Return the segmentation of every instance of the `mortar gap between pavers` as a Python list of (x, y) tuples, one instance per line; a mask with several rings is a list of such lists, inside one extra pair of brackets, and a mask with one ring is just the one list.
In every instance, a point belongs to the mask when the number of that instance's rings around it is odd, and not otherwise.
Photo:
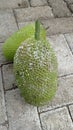
[(2, 63), (1, 66), (2, 68), (4, 65), (13, 64), (13, 62), (11, 61), (8, 62), (8, 60), (6, 63)]
[(4, 93), (4, 99), (5, 97), (5, 93), (4, 82), (3, 71), (1, 66), (1, 72), (2, 82)]
[[(6, 94), (4, 86), (4, 81), (2, 68), (1, 66), (1, 72), (2, 82), (3, 88), (3, 92), (4, 104), (6, 117), (6, 121), (1, 124), (7, 124), (8, 124), (7, 129), (10, 130), (8, 129), (9, 125), (8, 115), (7, 112), (8, 114), (6, 104), (5, 92)], [(3, 126), (5, 125), (1, 125)]]
[(18, 86), (17, 88), (16, 84), (14, 88), (6, 89), (5, 92), (6, 92), (18, 89)]
[(73, 73), (67, 73), (69, 74), (58, 76), (58, 78), (59, 78), (71, 76), (73, 76)]
[[(46, 113), (44, 112), (49, 112), (55, 110), (65, 107), (67, 106), (65, 105), (60, 105), (62, 106), (57, 106), (57, 107), (45, 110), (40, 111), (39, 114)], [(48, 107), (47, 106), (47, 108), (48, 108)]]
[(69, 115), (71, 119), (72, 123), (73, 121), (73, 120), (69, 107), (69, 105), (66, 105), (67, 109), (68, 109)]
[(49, 109), (48, 110), (49, 106), (47, 106), (47, 110), (44, 110), (40, 111), (38, 106), (38, 110), (39, 114), (45, 113), (46, 112), (55, 110), (65, 107), (72, 105), (73, 105), (73, 103), (67, 103), (62, 105), (56, 106), (53, 108)]
[(44, 130), (42, 124), (39, 111), (37, 106), (37, 111), (39, 119), (41, 129)]
[(19, 30), (18, 22), (17, 19), (14, 9), (13, 10), (12, 9), (15, 20), (18, 30)]

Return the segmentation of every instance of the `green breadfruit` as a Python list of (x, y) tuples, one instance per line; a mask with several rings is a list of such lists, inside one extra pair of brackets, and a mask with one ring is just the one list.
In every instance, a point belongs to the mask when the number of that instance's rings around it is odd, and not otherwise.
[[(22, 42), (33, 35), (34, 35), (35, 31), (35, 23), (30, 23), (32, 24), (29, 24), (25, 26), (16, 32), (10, 37), (6, 40), (3, 46), (3, 50), (2, 48), (3, 52), (3, 53), (7, 60), (12, 61), (13, 61), (14, 56), (17, 49), (20, 45), (21, 43)], [(42, 26), (41, 24), (40, 34), (40, 38), (42, 39), (46, 39), (46, 34), (45, 30)]]
[[(19, 48), (18, 48), (14, 57), (14, 72), (17, 85), (20, 90), (21, 94), (28, 103), (32, 104), (37, 106), (46, 104), (49, 100), (50, 101), (55, 94), (57, 87), (57, 60), (53, 50), (50, 45), (46, 40), (39, 40), (38, 34), (37, 32), (34, 39), (34, 37), (30, 38), (23, 42)], [(39, 32), (39, 29), (36, 31)]]
[(42, 105), (49, 101), (54, 95), (57, 87), (57, 61), (53, 51), (48, 42), (44, 41), (36, 41), (36, 40), (32, 38), (27, 40), (18, 48), (14, 58), (14, 71), (16, 82), (20, 90), (22, 95), (28, 103), (39, 106), (40, 105)]

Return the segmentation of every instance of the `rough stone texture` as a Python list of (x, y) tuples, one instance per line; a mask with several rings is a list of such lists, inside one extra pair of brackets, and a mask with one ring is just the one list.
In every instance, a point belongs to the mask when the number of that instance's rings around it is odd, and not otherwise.
[(47, 35), (53, 35), (61, 33), (64, 33), (73, 32), (73, 17), (69, 17), (71, 18), (52, 18), (48, 20), (45, 20), (41, 21), (43, 24), (46, 29), (47, 27)]
[(18, 23), (19, 29), (27, 25), (28, 24), (30, 24), (35, 21), (30, 21), (28, 22), (22, 22)]
[(23, 7), (28, 7), (29, 5), (29, 4), (28, 0), (0, 0), (0, 9), (12, 8)]
[(37, 111), (37, 108), (28, 104), (26, 104), (24, 100), (20, 97), (20, 94), (17, 88), (16, 90), (8, 91), (6, 92), (7, 108), (9, 120), (9, 130), (41, 130), (39, 119)]
[(5, 10), (1, 10), (0, 8), (0, 42), (2, 42), (10, 36), (11, 34), (17, 30), (17, 27), (14, 17), (12, 10), (7, 10), (9, 9)]
[(39, 6), (48, 5), (47, 0), (30, 0), (31, 6)]
[(0, 125), (0, 130), (6, 130), (8, 129), (4, 126)]
[(66, 3), (62, 0), (48, 0), (48, 1), (51, 6), (53, 10), (53, 12), (56, 18), (57, 17), (61, 17), (68, 16), (66, 17), (71, 16), (71, 13), (67, 7)]
[[(68, 8), (70, 9), (70, 11), (73, 13), (73, 0), (64, 0), (67, 3)], [(73, 14), (72, 15), (73, 15)]]
[[(69, 7), (72, 13), (73, 13), (73, 4), (70, 4)], [(73, 15), (72, 14), (72, 16), (73, 16)]]
[(69, 4), (72, 4), (73, 2), (73, 0), (63, 0)]
[(7, 62), (2, 52), (2, 47), (3, 43), (0, 43), (0, 65)]
[(12, 89), (10, 88), (15, 88), (15, 81), (13, 71), (13, 64), (7, 64), (9, 65), (4, 65), (2, 68), (3, 72), (4, 86), (5, 90)]
[(67, 108), (63, 107), (65, 108), (61, 108), (57, 110), (55, 110), (41, 114), (41, 118), (43, 130), (73, 130), (73, 125), (68, 112)]
[[(7, 116), (6, 117), (5, 100), (4, 100), (4, 92), (3, 92), (2, 77), (1, 77), (1, 68), (0, 68), (0, 124), (4, 122), (7, 120)], [(0, 127), (1, 128), (1, 127)], [(1, 129), (0, 129), (1, 130)]]
[(47, 105), (40, 107), (39, 106), (39, 110), (40, 112), (53, 109), (59, 107), (60, 107), (67, 104), (73, 103), (73, 75), (70, 76), (62, 77), (61, 76), (58, 80), (58, 88), (55, 96), (52, 101), (51, 99), (51, 103), (50, 101)]
[(60, 76), (72, 73), (73, 71), (73, 56), (71, 52), (65, 39), (64, 35), (54, 35), (56, 36), (51, 36), (46, 39), (49, 41), (53, 48), (56, 54), (58, 62), (58, 75)]
[(73, 121), (73, 105), (70, 105), (69, 107), (72, 118)]
[(68, 33), (70, 34), (65, 34), (65, 37), (67, 41), (71, 51), (72, 51), (73, 54), (73, 33)]
[[(48, 6), (43, 6), (45, 7), (41, 6), (43, 7), (34, 7), (36, 8), (32, 7), (30, 9), (30, 7), (26, 9), (15, 9), (15, 13), (17, 18), (17, 20), (20, 24), (20, 22), (24, 22), (33, 21), (37, 19), (46, 19), (52, 17), (53, 17), (52, 11), (50, 7)], [(42, 13), (41, 14), (41, 12), (42, 12)]]

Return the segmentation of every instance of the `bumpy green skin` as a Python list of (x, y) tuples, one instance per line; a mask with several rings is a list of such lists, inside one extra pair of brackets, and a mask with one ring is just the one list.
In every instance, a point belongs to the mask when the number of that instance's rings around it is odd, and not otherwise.
[(31, 39), (27, 39), (17, 50), (14, 59), (14, 72), (16, 80), (16, 82), (19, 88), (21, 93), (25, 100), (27, 102), (34, 105), (38, 106), (46, 104), (49, 100), (50, 101), (55, 94), (57, 87), (57, 60), (52, 48), (51, 48), (49, 43), (46, 41), (37, 41), (32, 38)]
[[(35, 29), (35, 23), (31, 23), (33, 24), (29, 24), (25, 26), (18, 31), (14, 33), (11, 37), (6, 40), (3, 46), (3, 50), (2, 48), (3, 52), (3, 53), (7, 60), (12, 61), (13, 61), (15, 53), (18, 47), (20, 46), (21, 42), (22, 42), (33, 35), (34, 35)], [(42, 39), (46, 39), (46, 34), (45, 30), (42, 26), (41, 24), (40, 34), (40, 38)]]

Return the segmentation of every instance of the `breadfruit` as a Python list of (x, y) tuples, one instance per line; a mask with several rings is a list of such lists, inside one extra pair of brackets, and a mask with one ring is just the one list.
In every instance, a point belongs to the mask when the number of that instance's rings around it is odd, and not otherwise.
[[(6, 40), (3, 46), (3, 50), (2, 48), (3, 52), (3, 53), (7, 60), (12, 61), (13, 61), (14, 56), (17, 49), (20, 45), (21, 43), (22, 42), (33, 35), (34, 35), (35, 31), (35, 23), (30, 23), (32, 24), (29, 24), (25, 26), (18, 31), (16, 32), (10, 37)], [(40, 38), (43, 39), (45, 39), (46, 38), (46, 34), (45, 30), (42, 26), (41, 24), (40, 34)]]
[(17, 50), (15, 55), (14, 58), (14, 73), (17, 85), (20, 90), (21, 94), (24, 98), (26, 102), (30, 103), (30, 104), (38, 106), (43, 105), (49, 102), (55, 94), (57, 87), (57, 59), (53, 50), (49, 43), (45, 40), (40, 40), (39, 33), (40, 32), (39, 27), (39, 23), (40, 22), (36, 21), (36, 28), (35, 37), (28, 38), (27, 40), (23, 42)]

